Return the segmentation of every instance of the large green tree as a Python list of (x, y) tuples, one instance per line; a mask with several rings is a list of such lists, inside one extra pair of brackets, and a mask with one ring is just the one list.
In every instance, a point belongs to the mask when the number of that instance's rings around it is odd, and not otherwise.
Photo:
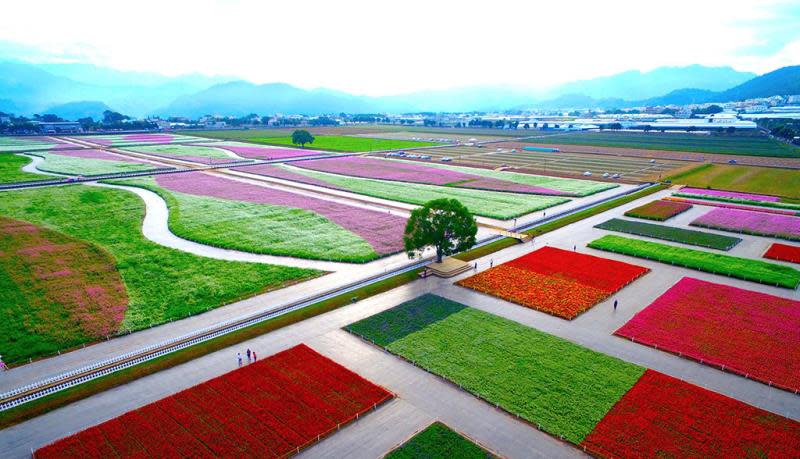
[(475, 219), (466, 207), (455, 199), (442, 198), (427, 202), (424, 206), (413, 211), (407, 223), (404, 236), (404, 245), (409, 258), (419, 257), (427, 247), (434, 247), (437, 255), (437, 262), (441, 262), (443, 256), (454, 254), (469, 249), (476, 243), (477, 225)]
[(302, 148), (307, 143), (313, 143), (314, 139), (313, 135), (309, 131), (305, 130), (295, 130), (292, 135), (292, 143), (296, 145), (301, 145)]

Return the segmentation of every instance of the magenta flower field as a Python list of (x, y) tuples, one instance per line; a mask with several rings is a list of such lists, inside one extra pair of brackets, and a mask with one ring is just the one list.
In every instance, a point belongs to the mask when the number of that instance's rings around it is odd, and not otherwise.
[(205, 174), (191, 173), (193, 174), (173, 174), (156, 176), (157, 183), (166, 189), (194, 195), (215, 197), (225, 199), (305, 209), (318, 213), (344, 228), (358, 235), (365, 240), (381, 255), (398, 252), (403, 249), (403, 235), (406, 219), (402, 217), (293, 193), (276, 189), (259, 186)]
[(792, 391), (800, 390), (800, 302), (784, 298), (685, 277), (619, 329), (614, 334), (686, 357)]
[(776, 237), (791, 240), (800, 240), (800, 217), (772, 214), (735, 209), (717, 208), (694, 220), (691, 225), (695, 226), (762, 236)]
[(295, 166), (311, 170), (354, 177), (424, 184), (488, 190), (521, 193), (551, 195), (567, 195), (567, 193), (552, 189), (522, 184), (444, 169), (428, 167), (423, 165), (390, 161), (381, 159), (360, 157), (341, 157), (343, 158), (313, 160), (298, 162)]
[(779, 197), (767, 195), (746, 193), (728, 191), (707, 189), (686, 187), (680, 189), (681, 193), (721, 197), (728, 198), (741, 199), (770, 202), (777, 202), (781, 199)]
[(753, 207), (749, 206), (725, 203), (717, 201), (707, 201), (696, 199), (689, 199), (671, 196), (663, 198), (663, 200), (670, 201), (681, 202), (705, 206), (723, 208), (744, 210), (782, 215), (796, 216), (797, 212), (789, 210), (763, 207)]

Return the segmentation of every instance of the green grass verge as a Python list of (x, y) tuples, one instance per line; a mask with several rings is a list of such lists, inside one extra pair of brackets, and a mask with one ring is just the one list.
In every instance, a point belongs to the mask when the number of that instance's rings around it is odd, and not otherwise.
[(356, 300), (362, 300), (398, 287), (417, 279), (419, 269), (391, 277), (348, 293), (313, 304), (306, 307), (240, 330), (195, 345), (79, 385), (47, 396), (8, 410), (0, 412), (0, 430), (36, 417), (56, 409), (135, 380), (176, 366), (282, 328), (339, 308), (349, 304)]
[(112, 183), (140, 187), (155, 192), (165, 200), (169, 208), (169, 227), (177, 236), (200, 243), (218, 247), (256, 253), (312, 259), (364, 263), (380, 257), (368, 242), (317, 213), (308, 210), (193, 195), (168, 190), (160, 187), (152, 177), (141, 178), (109, 181)]
[[(549, 222), (532, 229), (524, 232), (535, 237), (561, 228), (568, 225), (601, 213), (665, 189), (665, 185), (657, 185), (637, 192), (608, 201), (604, 203)], [(478, 248), (472, 249), (454, 256), (454, 258), (464, 261), (471, 261), (520, 243), (516, 239), (510, 238), (503, 238)]]
[(648, 259), (735, 278), (788, 288), (795, 289), (800, 281), (800, 271), (790, 267), (766, 262), (697, 250), (611, 235), (607, 235), (590, 243), (587, 247), (641, 258)]
[[(487, 169), (447, 165), (435, 163), (424, 163), (425, 166), (461, 172), (531, 186), (538, 186), (568, 193), (581, 197), (587, 196), (620, 186), (616, 184), (579, 179), (562, 178), (505, 171), (498, 171)], [(420, 162), (402, 161), (402, 162), (420, 165)]]
[(800, 170), (736, 165), (706, 164), (690, 171), (670, 177), (671, 182), (699, 188), (707, 188), (779, 196), (795, 199), (800, 198)]
[[(336, 135), (318, 135), (312, 144), (307, 144), (305, 148), (324, 150), (346, 152), (364, 152), (410, 148), (436, 146), (440, 143), (406, 140), (394, 140), (363, 137), (342, 136)], [(300, 147), (292, 143), (291, 135), (284, 137), (250, 137), (245, 139), (251, 142), (264, 144), (294, 147)]]
[(526, 140), (526, 142), (533, 143), (579, 145), (659, 150), (756, 156), (777, 157), (800, 157), (800, 149), (782, 142), (777, 141), (765, 136), (717, 134), (706, 135), (671, 133), (593, 132), (581, 132), (560, 135), (551, 139), (545, 138), (537, 138)]
[[(164, 247), (145, 239), (140, 230), (145, 211), (144, 204), (135, 194), (123, 190), (105, 189), (79, 185), (4, 192), (0, 204), (0, 215), (37, 224), (104, 248), (113, 256), (128, 293), (129, 302), (120, 331), (144, 329), (151, 325), (179, 319), (295, 282), (319, 276), (319, 271), (261, 264), (226, 261), (202, 257)], [(21, 341), (15, 340), (8, 327), (20, 328), (15, 322), (24, 318), (5, 314), (13, 308), (0, 302), (0, 310), (4, 319), (0, 323), (1, 348), (4, 356), (16, 355), (17, 359), (43, 357), (17, 347)], [(35, 336), (39, 327), (34, 320), (21, 326)]]
[(485, 459), (496, 457), (468, 439), (450, 429), (440, 422), (435, 422), (402, 445), (385, 456), (385, 459)]
[(29, 153), (29, 154), (42, 157), (46, 160), (37, 167), (40, 170), (53, 173), (69, 175), (82, 175), (87, 176), (129, 172), (143, 171), (156, 169), (159, 167), (154, 165), (111, 160), (74, 157), (42, 152)]
[(515, 322), (429, 294), (348, 326), (348, 330), (378, 344), (427, 370), (461, 386), (468, 391), (536, 425), (541, 425), (542, 430), (578, 444), (643, 374), (643, 368), (591, 350)]
[(9, 183), (27, 181), (44, 180), (49, 178), (42, 175), (22, 171), (22, 168), (31, 162), (31, 159), (23, 156), (8, 154), (0, 154), (0, 183)]
[(728, 251), (742, 240), (738, 238), (699, 231), (654, 224), (614, 218), (603, 223), (594, 226), (595, 228), (653, 238), (686, 244)]
[(682, 193), (674, 193), (674, 196), (679, 197), (693, 199), (700, 199), (705, 200), (747, 205), (800, 211), (800, 204), (795, 204), (783, 202), (762, 201), (730, 197), (710, 195), (706, 195), (691, 193)]
[(475, 215), (505, 220), (514, 218), (561, 204), (570, 201), (565, 198), (468, 189), (358, 178), (307, 170), (302, 168), (281, 166), (293, 172), (327, 182), (335, 187), (368, 196), (418, 205), (423, 205), (430, 200), (442, 198), (456, 198)]

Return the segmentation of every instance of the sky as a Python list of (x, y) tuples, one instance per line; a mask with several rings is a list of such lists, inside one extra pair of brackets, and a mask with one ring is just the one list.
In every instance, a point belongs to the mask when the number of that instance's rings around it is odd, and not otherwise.
[(173, 76), (187, 73), (232, 76), (259, 83), (284, 82), (305, 88), (324, 87), (373, 96), (481, 85), (506, 85), (529, 89), (544, 89), (565, 82), (609, 75), (629, 70), (647, 71), (662, 66), (702, 65), (731, 67), (760, 74), (782, 66), (800, 64), (800, 3), (796, 0), (677, 0), (650, 2), (624, 0), (549, 2), (507, 0), (503, 2), (407, 0), (401, 2), (353, 1), (145, 0), (125, 3), (90, 0), (19, 2), (1, 1), (0, 57), (40, 62), (80, 62), (126, 70), (154, 72)]

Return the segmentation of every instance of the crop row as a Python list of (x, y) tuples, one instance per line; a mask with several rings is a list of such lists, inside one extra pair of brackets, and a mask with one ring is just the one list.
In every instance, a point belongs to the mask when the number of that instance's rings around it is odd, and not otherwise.
[(729, 250), (742, 240), (739, 238), (692, 230), (642, 222), (619, 219), (614, 218), (605, 222), (595, 225), (596, 228), (658, 239), (721, 250)]
[(624, 216), (660, 221), (664, 221), (690, 209), (692, 205), (687, 203), (661, 200), (656, 200), (625, 212)]
[(793, 268), (766, 262), (674, 246), (647, 241), (627, 238), (614, 235), (607, 235), (590, 243), (588, 247), (641, 258), (648, 259), (692, 269), (791, 289), (795, 289), (800, 281), (800, 272)]
[(305, 346), (300, 345), (275, 355), (148, 405), (44, 447), (35, 452), (34, 457), (229, 457), (233, 456), (282, 457), (317, 441), (363, 413), (391, 398), (391, 394)]
[(479, 459), (489, 459), (497, 457), (451, 429), (439, 422), (435, 422), (400, 446), (385, 456), (385, 459), (434, 459), (438, 458)]
[(649, 271), (645, 268), (617, 261), (550, 247), (545, 247), (531, 253), (458, 282), (459, 285), (469, 288), (569, 320), (574, 318)]
[(800, 205), (788, 203), (759, 200), (747, 199), (714, 195), (707, 195), (688, 193), (682, 191), (674, 194), (675, 197), (696, 198), (707, 200), (754, 206), (760, 206), (765, 207), (791, 210), (796, 211), (800, 211)]
[(766, 258), (795, 263), (800, 263), (800, 247), (777, 243), (773, 243), (762, 257)]
[(747, 206), (732, 204), (728, 204), (717, 201), (705, 201), (697, 199), (689, 199), (669, 196), (671, 197), (665, 197), (664, 200), (705, 206), (732, 209), (752, 211), (782, 215), (796, 216), (798, 213), (793, 211), (780, 209), (757, 207)]
[(692, 226), (702, 227), (746, 234), (775, 237), (795, 241), (800, 241), (800, 217), (771, 214), (746, 210), (717, 208), (712, 210), (691, 222)]

